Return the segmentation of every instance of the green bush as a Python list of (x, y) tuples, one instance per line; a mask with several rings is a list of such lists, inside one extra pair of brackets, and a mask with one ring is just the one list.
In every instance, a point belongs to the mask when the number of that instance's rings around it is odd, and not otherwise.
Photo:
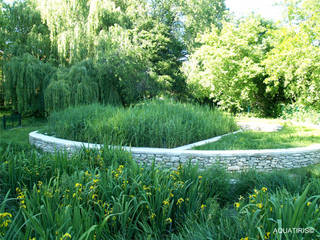
[(281, 118), (286, 119), (293, 120), (299, 122), (303, 122), (315, 124), (320, 124), (320, 111), (316, 111), (316, 110), (310, 107), (296, 104), (293, 104), (289, 105), (282, 105), (281, 113), (280, 114)]
[(129, 108), (118, 108), (107, 106), (92, 105), (72, 108), (52, 114), (49, 118), (48, 128), (50, 133), (54, 133), (58, 137), (81, 141), (108, 142), (115, 144), (120, 144), (136, 146), (155, 147), (165, 147), (169, 148), (187, 144), (230, 132), (237, 129), (234, 119), (224, 114), (219, 111), (196, 105), (188, 104), (184, 104), (167, 100), (153, 100), (151, 101), (146, 101)]

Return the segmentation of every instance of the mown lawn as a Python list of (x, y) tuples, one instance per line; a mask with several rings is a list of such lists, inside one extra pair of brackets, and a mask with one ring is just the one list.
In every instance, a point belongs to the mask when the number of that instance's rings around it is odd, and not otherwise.
[[(7, 129), (3, 129), (2, 122), (2, 117), (4, 114), (4, 112), (0, 112), (1, 121), (0, 134), (0, 146), (3, 145), (15, 144), (18, 145), (25, 146), (29, 145), (28, 136), (29, 133), (33, 131), (38, 130), (45, 126), (46, 122), (46, 120), (42, 119), (32, 118), (22, 119), (22, 126), (20, 127), (11, 128)], [(6, 116), (9, 113), (5, 113)], [(10, 127), (11, 125), (11, 121), (9, 125)]]
[(197, 147), (194, 149), (203, 150), (234, 150), (257, 149), (270, 149), (285, 148), (302, 147), (307, 146), (313, 144), (320, 143), (320, 129), (313, 128), (309, 127), (287, 124), (278, 132), (267, 132), (247, 131), (236, 134), (223, 137), (222, 139), (216, 142)]

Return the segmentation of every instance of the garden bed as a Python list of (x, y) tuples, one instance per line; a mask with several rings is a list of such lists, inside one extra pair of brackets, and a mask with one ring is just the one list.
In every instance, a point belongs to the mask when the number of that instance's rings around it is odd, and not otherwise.
[[(319, 229), (319, 197), (320, 189), (319, 178), (306, 169), (292, 177), (286, 171), (267, 173), (263, 173), (252, 171), (240, 173), (229, 173), (216, 166), (200, 172), (196, 166), (184, 164), (174, 171), (156, 166), (138, 165), (132, 161), (128, 153), (117, 149), (104, 148), (97, 150), (83, 150), (71, 156), (59, 153), (45, 154), (32, 149), (16, 151), (12, 148), (0, 150), (0, 210), (2, 227), (0, 231), (1, 239), (163, 239), (179, 240), (186, 239), (227, 239), (238, 240), (242, 238), (255, 239), (280, 239), (282, 235), (273, 231), (277, 229), (293, 227), (304, 229)], [(305, 235), (301, 233), (287, 233), (288, 239), (303, 239)], [(308, 233), (308, 239), (318, 239), (318, 231)], [(289, 221), (287, 216), (293, 216)]]
[[(275, 169), (287, 169), (304, 167), (320, 162), (320, 145), (314, 145), (319, 139), (319, 133), (314, 129), (298, 126), (285, 125), (279, 132), (269, 132), (237, 131), (183, 146), (172, 148), (163, 147), (153, 148), (148, 146), (140, 147), (133, 147), (132, 145), (120, 144), (124, 149), (129, 151), (135, 160), (139, 163), (150, 165), (154, 163), (169, 167), (176, 168), (181, 164), (188, 162), (199, 165), (200, 169), (205, 169), (214, 164), (219, 164), (231, 171), (242, 171), (248, 169), (257, 169), (261, 171), (269, 171)], [(100, 148), (103, 146), (94, 142), (86, 141), (75, 141), (48, 136), (33, 131), (29, 136), (31, 144), (47, 152), (65, 151), (72, 152), (76, 152), (84, 147), (89, 148)], [(129, 116), (128, 119), (138, 116), (139, 126), (143, 114), (135, 115), (137, 109), (144, 112), (151, 106), (159, 107), (159, 102), (146, 102), (144, 107), (138, 106), (136, 109), (132, 108), (128, 110), (118, 109), (114, 114), (115, 118), (111, 118), (113, 123), (118, 122), (118, 126), (122, 126), (124, 120), (124, 116)], [(61, 126), (60, 119), (64, 119), (69, 116), (66, 126), (70, 127), (71, 121), (75, 115), (72, 111), (79, 112), (79, 109), (88, 108), (93, 112), (100, 113), (104, 111), (92, 111), (94, 108), (106, 111), (102, 106), (93, 105), (84, 107), (74, 108), (53, 115), (57, 126)], [(245, 146), (239, 150), (229, 149), (223, 149), (220, 151), (213, 151), (206, 147), (211, 145), (215, 146), (228, 141), (229, 138), (236, 139), (242, 135), (247, 136), (239, 143)], [(254, 136), (262, 136), (263, 141), (259, 143), (266, 143), (261, 145), (256, 144), (254, 140)], [(162, 107), (167, 108), (171, 103), (175, 109), (177, 103), (164, 102)], [(103, 143), (112, 146), (119, 146), (118, 142), (111, 141)], [(91, 113), (84, 116), (84, 122), (88, 121), (88, 116), (96, 116)], [(148, 117), (153, 114), (145, 114), (144, 119), (152, 120)], [(95, 123), (105, 123), (96, 117)], [(90, 127), (86, 127), (83, 132), (89, 132)], [(107, 109), (113, 108), (111, 112), (116, 108), (108, 106)], [(64, 134), (71, 129), (65, 129)], [(111, 128), (107, 133), (113, 132)], [(118, 132), (122, 127), (117, 127)], [(152, 125), (157, 129), (158, 125)], [(137, 122), (129, 121), (131, 124)], [(126, 127), (122, 129), (128, 129), (128, 125)], [(259, 147), (254, 148), (255, 144)], [(178, 107), (187, 107), (182, 105)], [(110, 118), (105, 121), (110, 121)], [(279, 129), (278, 124), (276, 129)], [(270, 125), (267, 130), (269, 131)]]
[(71, 108), (65, 110), (61, 112), (53, 113), (48, 119), (48, 127), (44, 132), (60, 138), (84, 142), (101, 143), (107, 143), (113, 145), (120, 145), (140, 147), (149, 147), (172, 148), (203, 140), (235, 131), (238, 129), (235, 120), (230, 116), (217, 110), (202, 106), (190, 104), (184, 104), (168, 100), (154, 100), (140, 103), (132, 107), (125, 108), (110, 106), (104, 106), (96, 104)]

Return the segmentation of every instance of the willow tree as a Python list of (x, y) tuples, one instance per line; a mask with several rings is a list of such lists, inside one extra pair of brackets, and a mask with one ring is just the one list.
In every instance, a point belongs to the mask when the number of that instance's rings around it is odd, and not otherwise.
[(49, 85), (45, 91), (45, 104), (47, 112), (55, 111), (63, 109), (69, 106), (88, 104), (98, 102), (99, 92), (98, 84), (96, 80), (95, 71), (92, 61), (82, 61), (82, 62), (75, 64), (68, 69), (64, 69), (59, 71), (52, 79)]
[(51, 47), (48, 28), (41, 21), (40, 13), (35, 10), (35, 6), (31, 0), (24, 1), (17, 1), (12, 4), (3, 4), (1, 0), (0, 21), (0, 37), (1, 65), (4, 64), (3, 75), (3, 83), (5, 90), (6, 104), (10, 105), (12, 103), (14, 110), (18, 111), (24, 114), (35, 114), (42, 115), (44, 111), (44, 104), (43, 91), (48, 84), (50, 73), (55, 70), (48, 64), (44, 64), (55, 55)]
[(45, 95), (45, 109), (47, 113), (53, 112), (54, 111), (58, 111), (66, 108), (70, 106), (71, 106), (71, 98), (72, 93), (70, 89), (70, 87), (68, 83), (62, 80), (55, 80), (57, 81), (52, 81), (46, 89), (44, 93)]
[(142, 98), (154, 96), (157, 92), (156, 79), (151, 77), (151, 64), (147, 56), (145, 49), (134, 41), (132, 35), (133, 31), (125, 29), (119, 26), (110, 27), (108, 34), (106, 34), (100, 42), (98, 54), (96, 60), (101, 101), (104, 102), (116, 102), (120, 100), (122, 104), (127, 105), (135, 102)]
[[(149, 75), (150, 64), (141, 47), (134, 43), (130, 34), (130, 30), (134, 28), (134, 22), (143, 21), (147, 16), (147, 10), (143, 1), (82, 0), (82, 1), (70, 0), (72, 1), (61, 0), (57, 5), (57, 1), (47, 0), (36, 1), (43, 20), (48, 26), (53, 46), (58, 49), (60, 62), (64, 65), (71, 67), (68, 73), (58, 81), (64, 81), (64, 84), (53, 82), (46, 93), (48, 97), (48, 103), (54, 103), (50, 89), (54, 92), (59, 87), (66, 85), (75, 97), (70, 99), (70, 104), (75, 104), (86, 103), (98, 100), (105, 103), (112, 102), (112, 103), (121, 102), (125, 104), (129, 104), (136, 101), (146, 95), (147, 82), (151, 79)], [(83, 66), (80, 61), (93, 61), (92, 65), (96, 70), (97, 74), (93, 76), (89, 76), (89, 65)], [(63, 92), (69, 97), (68, 90)]]
[(49, 64), (41, 61), (29, 54), (24, 54), (24, 55), (11, 58), (4, 66), (5, 82), (4, 81), (6, 100), (12, 102), (14, 109), (15, 110), (25, 115), (30, 114), (34, 114), (43, 115), (45, 106), (44, 103), (44, 90), (48, 86), (51, 77), (54, 73), (57, 70)]
[(62, 0), (58, 1), (54, 0), (37, 0), (37, 8), (40, 12), (43, 20), (47, 25), (50, 31), (50, 36), (53, 46), (57, 47), (61, 63), (74, 63), (89, 57), (94, 57), (96, 53), (97, 40), (100, 34), (108, 30), (109, 27), (117, 24), (121, 25), (126, 24), (127, 20), (126, 16), (116, 4), (115, 1), (107, 0)]
[(150, 94), (150, 87), (153, 82), (149, 74), (149, 63), (144, 60), (142, 47), (133, 45), (130, 39), (130, 32), (118, 26), (110, 27), (109, 32), (100, 33), (99, 43), (96, 56), (92, 59), (87, 59), (60, 70), (52, 80), (45, 92), (46, 108), (48, 112), (59, 110), (71, 105), (87, 104), (96, 102), (128, 105), (141, 99)]

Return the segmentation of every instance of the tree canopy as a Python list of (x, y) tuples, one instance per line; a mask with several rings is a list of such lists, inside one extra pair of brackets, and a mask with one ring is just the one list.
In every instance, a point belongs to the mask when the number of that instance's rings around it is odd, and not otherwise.
[(320, 17), (318, 0), (284, 0), (287, 11), (287, 17), (280, 25), (254, 15), (241, 19), (236, 19), (228, 13), (224, 0), (61, 0), (26, 0), (15, 2), (11, 5), (0, 1), (0, 54), (4, 77), (0, 82), (5, 88), (6, 104), (12, 104), (13, 108), (24, 113), (45, 115), (68, 106), (96, 102), (129, 105), (143, 99), (163, 95), (168, 95), (181, 99), (190, 99), (205, 103), (210, 103), (232, 112), (245, 111), (248, 107), (267, 115), (277, 115), (283, 104), (298, 104), (320, 109), (319, 93), (320, 87), (319, 79)]
[(268, 77), (264, 80), (268, 86), (267, 91), (274, 95), (278, 94), (283, 91), (283, 96), (286, 101), (291, 103), (296, 102), (303, 105), (308, 105), (320, 109), (319, 92), (320, 94), (320, 29), (319, 25), (320, 15), (320, 2), (316, 0), (309, 0), (305, 1), (287, 1), (288, 7), (288, 25), (275, 30), (272, 35), (272, 40), (273, 49), (269, 53), (264, 63)]
[(261, 63), (266, 53), (269, 49), (269, 44), (268, 40), (269, 30), (273, 28), (268, 22), (252, 16), (238, 23), (226, 22), (223, 23), (221, 31), (215, 27), (210, 31), (204, 34), (198, 39), (201, 45), (192, 55), (189, 60), (184, 66), (185, 71), (189, 88), (192, 94), (199, 99), (211, 99), (215, 104), (232, 111), (239, 111), (251, 105), (258, 105), (263, 101), (260, 88), (263, 90), (264, 85), (263, 81), (265, 73)]
[(320, 18), (319, 1), (315, 0), (289, 0), (285, 2), (287, 13), (286, 21), (279, 25), (264, 20), (259, 17), (255, 16), (240, 20), (223, 22), (221, 30), (214, 26), (211, 31), (202, 34), (198, 39), (200, 46), (193, 52), (188, 61), (184, 65), (184, 71), (186, 75), (189, 90), (195, 98), (201, 101), (207, 100), (228, 110), (234, 112), (246, 110), (249, 106), (267, 115), (275, 116), (279, 114), (283, 105), (288, 104), (296, 104), (304, 106), (311, 106), (319, 110), (320, 84), (319, 69), (320, 45), (319, 22)]

